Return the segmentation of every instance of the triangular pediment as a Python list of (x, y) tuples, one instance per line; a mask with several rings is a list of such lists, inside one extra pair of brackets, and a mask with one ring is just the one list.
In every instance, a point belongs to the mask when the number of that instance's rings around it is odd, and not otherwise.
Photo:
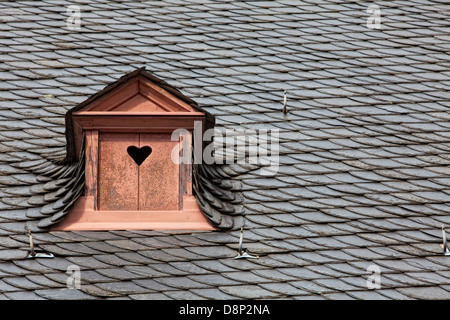
[(156, 84), (139, 72), (133, 77), (131, 77), (119, 85), (113, 88), (109, 88), (95, 99), (91, 101), (86, 105), (74, 112), (74, 114), (82, 112), (133, 112), (148, 113), (181, 112), (198, 112), (192, 106), (187, 103)]
[(143, 67), (124, 76), (66, 113), (67, 161), (72, 161), (78, 157), (83, 139), (84, 130), (131, 131), (145, 130), (155, 132), (162, 130), (171, 130), (175, 128), (185, 128), (189, 130), (195, 121), (205, 121), (205, 128), (213, 128), (215, 120), (213, 116), (198, 106), (194, 101), (187, 97), (164, 81), (157, 78), (147, 72)]
[(125, 102), (109, 110), (109, 111), (124, 112), (150, 112), (148, 113), (157, 112), (170, 112), (171, 110), (160, 105), (156, 103), (147, 97), (142, 95), (138, 93), (131, 98)]

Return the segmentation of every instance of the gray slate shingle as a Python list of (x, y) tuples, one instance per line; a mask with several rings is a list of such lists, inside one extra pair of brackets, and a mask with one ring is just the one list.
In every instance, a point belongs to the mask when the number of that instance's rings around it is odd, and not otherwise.
[[(449, 150), (448, 129), (449, 30), (444, 23), (450, 18), (441, 1), (421, 0), (410, 6), (394, 2), (382, 2), (382, 29), (366, 29), (366, 5), (349, 1), (322, 5), (300, 0), (292, 2), (214, 2), (204, 0), (161, 2), (150, 7), (145, 2), (98, 2), (82, 5), (82, 30), (73, 31), (66, 29), (60, 5), (44, 2), (38, 6), (30, 2), (1, 2), (0, 12), (10, 12), (0, 20), (0, 171), (0, 291), (6, 299), (87, 299), (104, 298), (159, 299), (383, 299), (450, 299), (450, 262), (441, 253), (441, 224), (448, 225)], [(215, 197), (216, 208), (230, 201), (237, 211), (218, 222), (232, 229), (209, 233), (144, 231), (49, 232), (47, 228), (65, 215), (72, 203), (82, 192), (84, 163), (64, 164), (58, 162), (66, 156), (64, 113), (124, 75), (144, 65), (150, 73), (168, 82), (215, 116), (218, 128), (276, 128), (280, 130), (280, 167), (276, 175), (264, 178), (255, 172), (260, 167), (236, 164), (202, 169), (210, 191), (233, 190)], [(26, 229), (32, 230), (36, 247), (56, 254), (54, 259), (25, 260), (29, 247)], [(375, 263), (382, 268), (382, 289), (366, 291), (367, 267)], [(241, 224), (245, 226), (244, 246), (262, 256), (255, 260), (235, 260)], [(81, 268), (82, 290), (67, 290), (67, 267), (75, 264)], [(283, 92), (287, 90), (287, 115), (282, 114)], [(221, 217), (211, 210), (211, 219)], [(243, 206), (236, 205), (242, 196)]]

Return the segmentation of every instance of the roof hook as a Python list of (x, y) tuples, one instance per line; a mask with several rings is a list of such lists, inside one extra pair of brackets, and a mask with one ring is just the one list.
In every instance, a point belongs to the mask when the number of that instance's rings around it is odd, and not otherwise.
[(34, 249), (34, 244), (32, 235), (30, 230), (28, 230), (29, 236), (30, 248), (30, 252), (28, 257), (35, 257), (36, 253)]
[(27, 259), (44, 258), (53, 258), (54, 256), (53, 254), (45, 252), (36, 252), (35, 249), (32, 235), (30, 230), (28, 229), (27, 228), (29, 236), (30, 248), (29, 255), (28, 253)]
[(283, 107), (283, 113), (286, 114), (287, 114), (287, 90), (284, 90), (284, 94)]
[(442, 225), (442, 229), (443, 243), (440, 245), (443, 250), (443, 252), (445, 256), (450, 256), (450, 250), (448, 246), (447, 245), (446, 231), (445, 230), (444, 225)]
[(239, 248), (238, 255), (232, 259), (238, 259), (247, 258), (254, 259), (259, 258), (258, 256), (254, 256), (248, 253), (247, 250), (248, 249), (243, 249), (243, 227), (242, 225), (240, 233)]

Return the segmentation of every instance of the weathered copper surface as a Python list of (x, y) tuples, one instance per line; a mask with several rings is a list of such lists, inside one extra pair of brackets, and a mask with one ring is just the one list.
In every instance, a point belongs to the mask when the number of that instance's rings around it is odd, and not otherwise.
[(129, 134), (123, 133), (100, 133), (99, 142), (99, 156), (98, 201), (99, 210), (138, 210), (138, 180), (139, 174), (138, 167), (133, 159), (128, 155), (127, 149), (130, 145), (139, 145), (139, 134), (133, 133)]
[[(179, 166), (172, 161), (171, 157), (172, 149), (179, 143), (175, 141), (170, 141), (171, 135), (167, 134), (112, 133), (101, 133), (99, 145), (99, 193), (98, 198), (99, 210), (178, 210), (179, 206)], [(131, 146), (138, 149), (145, 147), (151, 147), (151, 154), (139, 165), (130, 155), (128, 151)]]
[(93, 209), (93, 197), (82, 196), (77, 201), (68, 217), (53, 227), (53, 230), (150, 230), (172, 230), (176, 229), (189, 230), (213, 230), (215, 229), (201, 211), (196, 202), (195, 198), (191, 196), (184, 199), (183, 211), (173, 211), (169, 210), (155, 211), (144, 211), (140, 210), (136, 211), (98, 211)]
[(94, 209), (97, 209), (98, 205), (96, 196), (98, 187), (97, 183), (98, 179), (98, 137), (99, 135), (97, 130), (88, 130), (86, 133), (86, 151), (85, 158), (86, 156), (85, 175), (85, 195), (88, 196), (94, 197)]
[(132, 98), (118, 107), (113, 110), (116, 112), (120, 111), (141, 112), (163, 112), (168, 110), (163, 109), (160, 107), (155, 103), (143, 96), (139, 94), (137, 94)]
[(149, 146), (153, 149), (151, 155), (143, 162), (139, 168), (139, 210), (179, 210), (179, 166), (172, 161), (171, 156), (172, 150), (178, 143), (178, 141), (170, 141), (171, 134), (140, 134), (140, 146)]

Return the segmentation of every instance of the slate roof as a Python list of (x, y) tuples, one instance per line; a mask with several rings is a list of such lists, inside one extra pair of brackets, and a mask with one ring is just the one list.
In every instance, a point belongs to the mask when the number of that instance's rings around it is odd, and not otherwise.
[[(81, 30), (68, 30), (66, 6), (73, 4), (65, 1), (0, 2), (0, 299), (87, 299), (106, 298), (137, 299), (307, 299), (450, 299), (450, 257), (441, 254), (441, 226), (450, 224), (449, 155), (450, 9), (444, 0), (380, 1), (381, 29), (370, 29), (366, 26), (368, 2), (342, 1), (169, 1), (160, 2), (76, 1), (81, 10)], [(83, 184), (76, 179), (83, 163), (62, 163), (66, 155), (65, 118), (66, 112), (124, 75), (142, 66), (215, 116), (218, 128), (271, 128), (280, 130), (280, 171), (272, 177), (258, 175), (258, 166), (233, 164), (213, 168), (227, 187), (243, 199), (241, 213), (232, 217), (232, 230), (215, 232), (169, 231), (50, 232), (38, 225), (43, 219), (59, 215), (81, 192)], [(55, 254), (54, 259), (28, 259), (28, 229), (32, 231), (36, 248)], [(73, 264), (81, 267), (81, 290), (67, 290), (67, 268)], [(369, 290), (366, 285), (369, 265), (381, 267), (381, 289)], [(259, 259), (236, 260), (240, 227), (244, 225), (244, 246)], [(284, 89), (287, 96), (287, 115), (282, 113)]]

